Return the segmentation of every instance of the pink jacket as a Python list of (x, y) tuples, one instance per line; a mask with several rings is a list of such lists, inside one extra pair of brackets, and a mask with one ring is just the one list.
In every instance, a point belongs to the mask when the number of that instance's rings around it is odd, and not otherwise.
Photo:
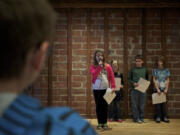
[[(108, 63), (105, 68), (106, 72), (107, 70), (108, 81), (111, 87), (111, 88), (115, 88), (115, 80), (113, 71), (110, 65)], [(92, 77), (92, 83), (96, 83), (95, 82), (98, 76), (99, 75), (102, 68), (101, 66), (97, 66), (97, 67), (94, 65), (93, 64), (90, 68), (90, 70)]]

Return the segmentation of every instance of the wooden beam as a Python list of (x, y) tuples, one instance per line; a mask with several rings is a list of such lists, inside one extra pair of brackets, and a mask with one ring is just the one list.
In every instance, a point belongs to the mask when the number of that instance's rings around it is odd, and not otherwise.
[(86, 86), (87, 90), (87, 96), (86, 94), (87, 98), (87, 106), (86, 111), (88, 119), (89, 118), (91, 118), (91, 91), (92, 93), (91, 88), (91, 77), (90, 73), (91, 53), (91, 9), (88, 9), (87, 12), (87, 52), (88, 50), (87, 57), (87, 88)]
[(125, 115), (126, 119), (128, 116), (128, 111), (129, 111), (128, 107), (129, 109), (128, 104), (129, 100), (128, 95), (129, 91), (128, 90), (128, 51), (127, 36), (127, 17), (126, 12), (127, 14), (127, 9), (123, 9), (122, 12), (123, 10), (123, 19), (124, 17), (123, 21), (124, 19), (123, 24), (123, 49), (124, 47), (123, 56), (123, 61), (124, 65), (123, 63), (124, 80), (124, 89), (123, 87), (125, 94), (125, 98), (124, 102), (125, 100), (124, 105), (125, 111)]
[[(165, 59), (166, 60), (165, 67), (167, 66), (167, 57), (166, 56), (167, 52), (166, 37), (166, 9), (161, 9), (161, 54)], [(168, 99), (168, 93), (167, 95), (166, 110), (166, 114), (168, 117), (168, 101), (169, 97)]]
[(146, 2), (142, 3), (141, 1), (141, 3), (137, 2), (126, 3), (116, 2), (117, 3), (109, 2), (104, 3), (102, 2), (51, 2), (52, 6), (55, 8), (173, 8), (171, 7), (175, 8), (179, 8), (180, 6), (180, 2)]
[(146, 53), (147, 55), (146, 46), (146, 9), (143, 9), (142, 12), (142, 20), (141, 18), (142, 22), (141, 21), (142, 25), (142, 55), (145, 67), (147, 63), (146, 62)]
[(166, 16), (165, 18), (166, 10), (165, 9), (161, 9), (161, 45), (162, 49), (161, 47), (162, 51), (161, 54), (162, 52), (162, 56), (164, 56), (166, 60), (166, 50), (167, 52), (166, 43)]
[[(147, 55), (146, 41), (147, 29), (146, 25), (147, 27), (146, 23), (147, 25), (146, 20), (146, 9), (142, 9), (142, 16), (141, 21), (142, 19), (141, 24), (142, 22), (142, 28), (141, 26), (142, 30), (141, 28), (142, 32), (142, 55), (144, 63), (143, 63), (146, 68), (147, 65), (147, 61), (146, 60), (147, 56), (146, 53)], [(151, 102), (148, 102), (149, 98), (148, 99), (148, 95), (152, 95), (151, 94), (150, 90), (147, 90), (147, 96), (146, 100), (147, 98), (146, 103), (147, 105), (144, 107), (151, 106), (152, 106)], [(148, 112), (149, 111), (146, 107), (145, 111), (145, 115), (147, 115), (147, 116), (144, 117), (148, 117)], [(151, 104), (148, 104), (149, 103)]]
[(108, 59), (109, 43), (109, 38), (108, 33), (109, 35), (109, 28), (108, 30), (109, 26), (108, 28), (109, 23), (108, 16), (108, 12), (106, 8), (104, 11), (104, 52), (106, 62)]
[(72, 28), (71, 30), (72, 26), (72, 10), (70, 9), (67, 10), (67, 15), (68, 19), (66, 20), (68, 21), (67, 25), (68, 23), (67, 28), (67, 70), (68, 68), (67, 75), (67, 98), (68, 96), (67, 101), (68, 99), (67, 104), (67, 105), (71, 107), (71, 101), (72, 103), (71, 99), (71, 95), (72, 83)]
[[(53, 63), (53, 44), (50, 49), (49, 47), (48, 54), (49, 55), (51, 56), (48, 56), (48, 90), (47, 101), (48, 103), (47, 102), (48, 106), (52, 106), (53, 102), (52, 86), (52, 79), (53, 65), (52, 67)], [(54, 43), (52, 42), (51, 42), (52, 44)]]

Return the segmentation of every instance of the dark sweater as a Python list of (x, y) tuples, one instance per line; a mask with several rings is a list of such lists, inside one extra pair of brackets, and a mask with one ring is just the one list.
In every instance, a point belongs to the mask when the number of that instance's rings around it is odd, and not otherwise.
[(148, 72), (146, 67), (139, 67), (141, 68), (137, 67), (135, 67), (131, 69), (129, 73), (128, 80), (132, 87), (134, 88), (133, 84), (138, 82), (140, 78), (144, 78), (144, 79), (148, 80)]

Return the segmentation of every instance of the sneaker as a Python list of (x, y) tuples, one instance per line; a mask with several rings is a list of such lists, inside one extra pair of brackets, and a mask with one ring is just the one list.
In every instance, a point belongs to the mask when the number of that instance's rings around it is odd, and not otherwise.
[(109, 122), (113, 122), (113, 119), (109, 119)]
[(168, 123), (170, 122), (165, 116), (162, 121)]
[(109, 128), (107, 124), (103, 124), (102, 127), (104, 130), (112, 130), (112, 128)]
[(97, 129), (98, 130), (102, 130), (103, 128), (102, 129), (102, 124), (98, 124)]
[(141, 119), (139, 120), (143, 123), (145, 123), (147, 122), (143, 119)]
[(141, 124), (142, 122), (142, 121), (138, 119), (133, 122)]
[(119, 120), (118, 118), (118, 122), (121, 123), (124, 121), (120, 119)]
[(158, 116), (156, 119), (156, 123), (160, 123), (161, 121), (161, 120)]

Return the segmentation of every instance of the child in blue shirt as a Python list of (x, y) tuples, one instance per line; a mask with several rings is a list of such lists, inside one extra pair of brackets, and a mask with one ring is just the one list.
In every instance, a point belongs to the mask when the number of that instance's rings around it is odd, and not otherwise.
[[(155, 85), (154, 93), (158, 93), (160, 95), (164, 93), (165, 94), (167, 94), (169, 86), (169, 79), (170, 73), (168, 69), (166, 68), (165, 67), (165, 63), (164, 56), (163, 58), (162, 56), (158, 58), (156, 62), (156, 67), (157, 68), (153, 69), (153, 77), (154, 87)], [(155, 105), (156, 115), (156, 122), (159, 123), (160, 123), (161, 120), (168, 123), (169, 121), (166, 116), (166, 104), (165, 102), (163, 103), (157, 104)]]
[(90, 126), (88, 122), (81, 117), (78, 113), (67, 107), (58, 108), (60, 107), (53, 108), (47, 107), (43, 108), (39, 101), (31, 97), (24, 94), (21, 94), (25, 88), (31, 84), (35, 80), (39, 74), (42, 66), (44, 62), (47, 50), (49, 45), (48, 41), (52, 38), (56, 20), (55, 13), (46, 0), (1, 0), (0, 3), (0, 50), (0, 59), (1, 63), (0, 68), (0, 135), (96, 135), (94, 129)]

